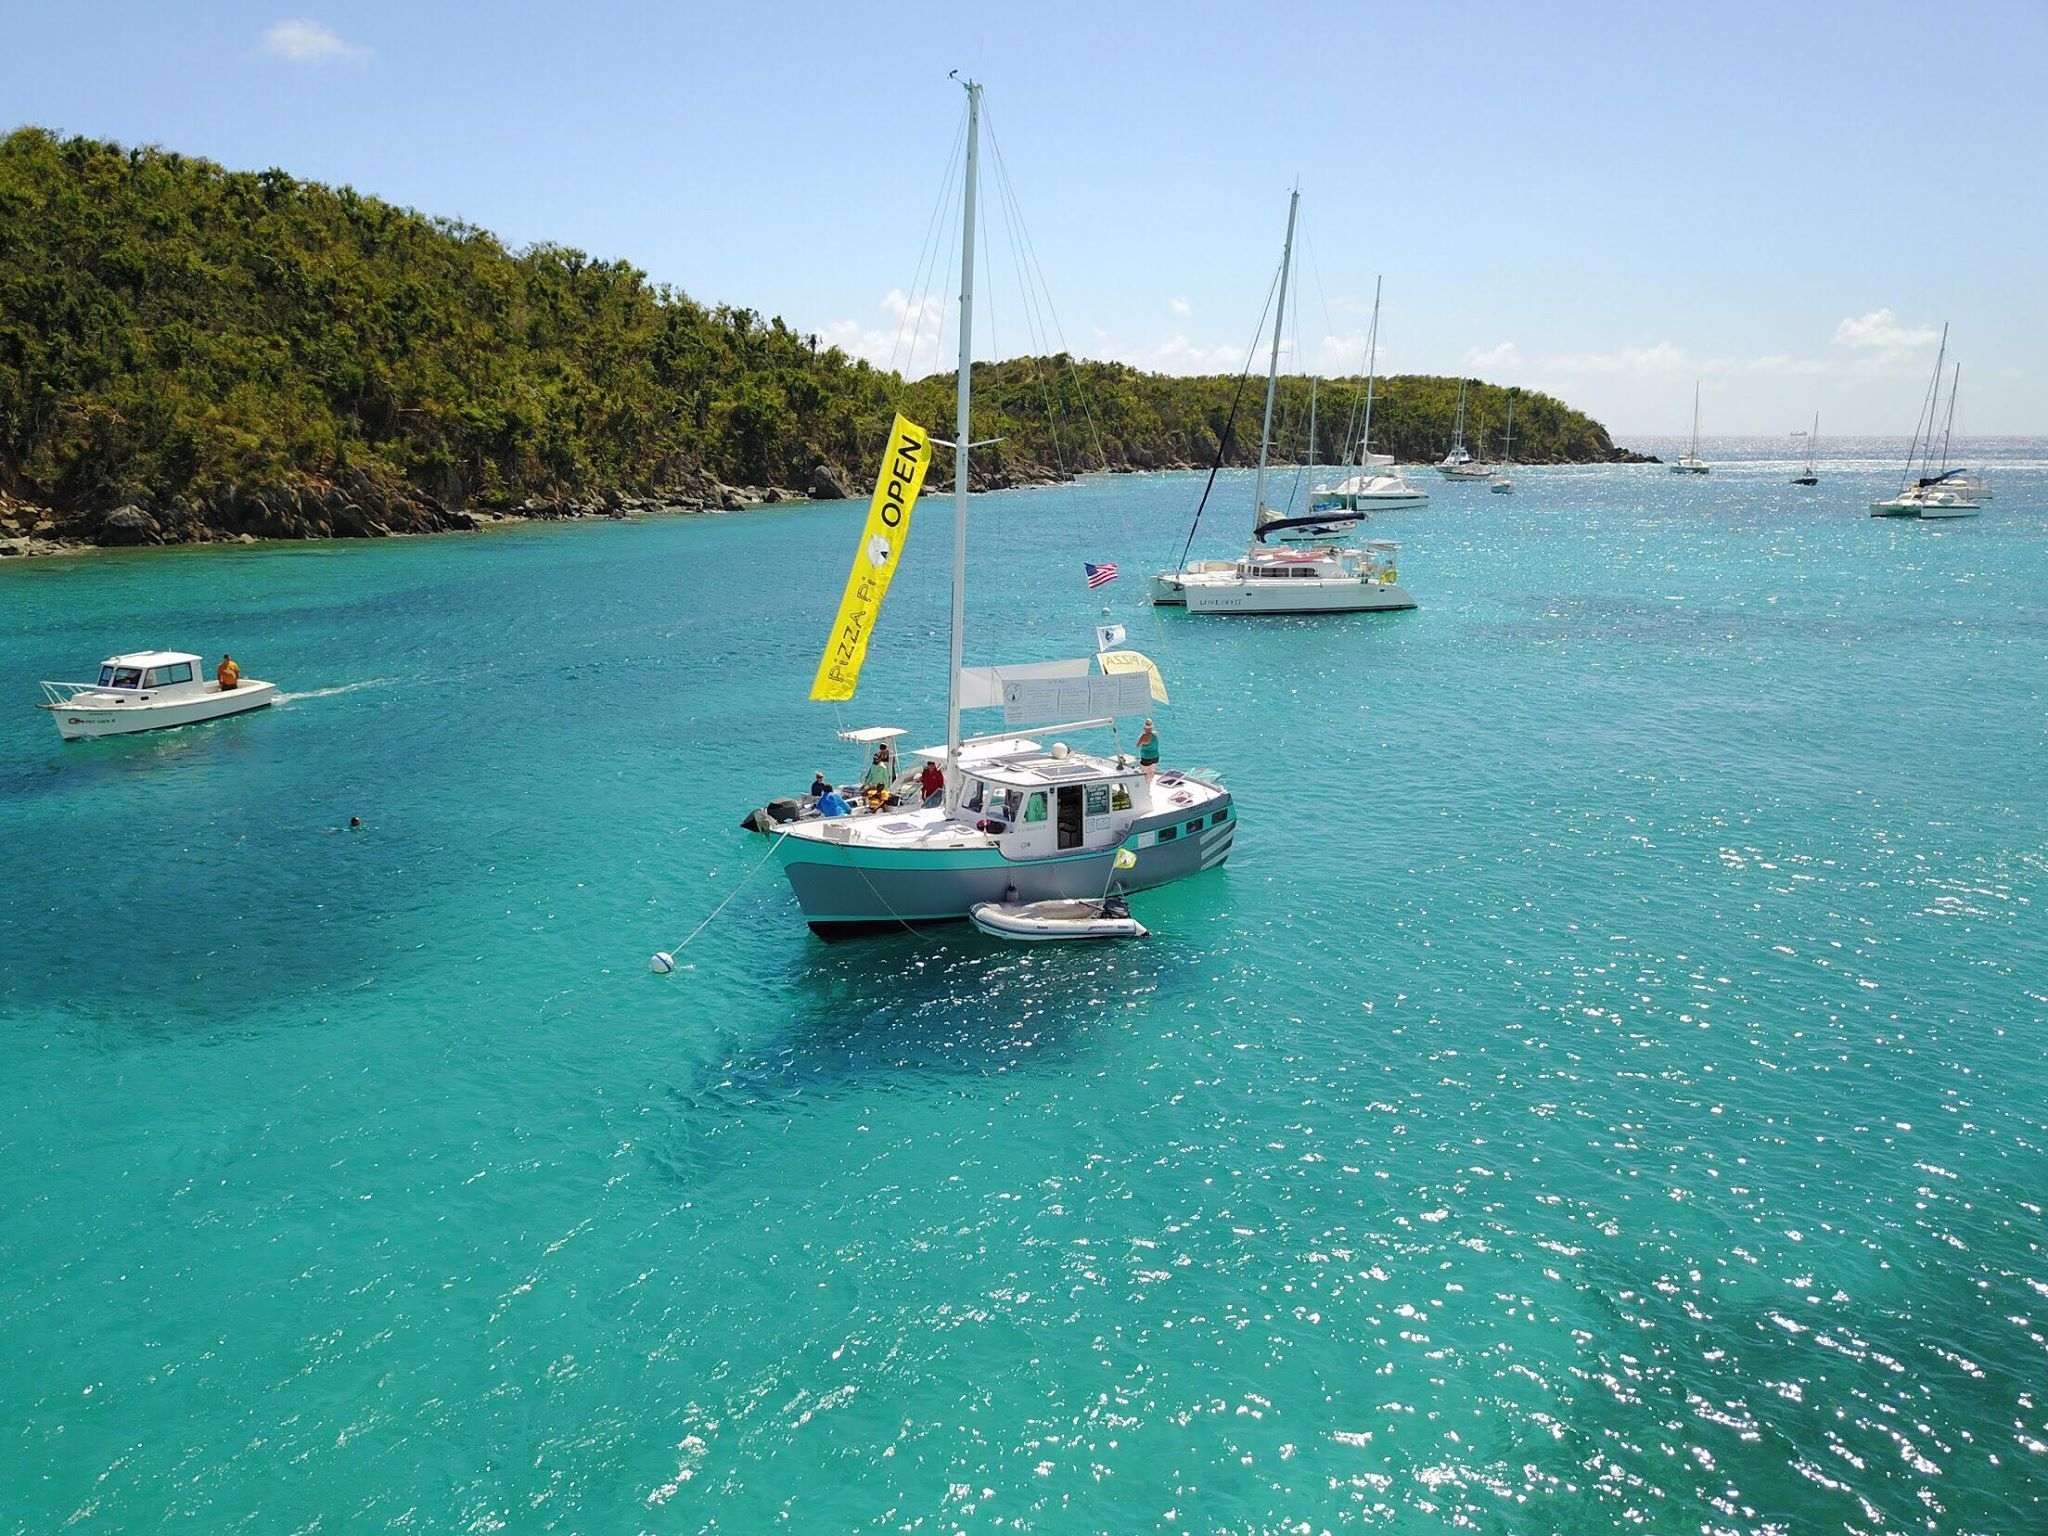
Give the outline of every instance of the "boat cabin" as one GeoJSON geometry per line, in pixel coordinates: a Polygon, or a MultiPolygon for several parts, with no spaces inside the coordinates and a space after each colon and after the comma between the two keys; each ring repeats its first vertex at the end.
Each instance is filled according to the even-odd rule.
{"type": "Polygon", "coordinates": [[[1012,750],[975,753],[961,757],[956,817],[997,838],[1010,858],[1030,858],[1071,850],[1096,850],[1121,844],[1132,817],[1150,810],[1150,793],[1141,769],[1126,755],[1109,758],[1073,751],[1060,741],[1046,748],[1028,740],[1000,744],[1012,750]]]}
{"type": "Polygon", "coordinates": [[[136,702],[148,699],[158,692],[176,688],[180,693],[201,690],[206,682],[201,657],[188,653],[162,652],[142,652],[112,657],[103,662],[96,686],[97,690],[133,695],[136,702]]]}

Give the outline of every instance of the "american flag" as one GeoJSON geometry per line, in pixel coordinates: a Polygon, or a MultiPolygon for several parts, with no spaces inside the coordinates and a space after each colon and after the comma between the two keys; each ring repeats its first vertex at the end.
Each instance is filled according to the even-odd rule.
{"type": "Polygon", "coordinates": [[[1084,569],[1087,587],[1092,590],[1116,579],[1118,575],[1118,567],[1113,563],[1096,564],[1084,562],[1084,569]]]}

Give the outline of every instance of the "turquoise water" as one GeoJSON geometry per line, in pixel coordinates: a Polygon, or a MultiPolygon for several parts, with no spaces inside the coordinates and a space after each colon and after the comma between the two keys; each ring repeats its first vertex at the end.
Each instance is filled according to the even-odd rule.
{"type": "MultiPolygon", "coordinates": [[[[1817,495],[1782,483],[1799,449],[1775,442],[1699,482],[1653,468],[1523,470],[1514,499],[1437,485],[1432,507],[1382,518],[1420,611],[1368,621],[1199,621],[1140,609],[1140,574],[1177,545],[1198,481],[1152,476],[977,499],[972,662],[1078,654],[1108,605],[1167,671],[1166,760],[1221,769],[1241,806],[1239,849],[1225,869],[1143,898],[1144,945],[1025,951],[962,930],[827,946],[810,936],[742,813],[852,759],[836,724],[943,729],[944,498],[926,504],[857,704],[840,717],[803,699],[860,512],[792,510],[403,541],[95,556],[0,568],[0,954],[0,1529],[12,1531],[1387,1530],[2020,1532],[2048,1526],[2048,454],[2008,444],[1984,518],[1941,527],[1870,521],[1862,504],[1897,484],[1891,463],[1830,461],[1817,495]],[[234,653],[293,697],[259,716],[130,741],[59,744],[32,687],[144,644],[234,653]],[[739,887],[672,977],[646,968],[739,887]],[[1091,598],[1080,560],[1118,559],[1126,579],[1091,598]]],[[[1220,494],[1224,529],[1243,518],[1243,478],[1220,494]]]]}

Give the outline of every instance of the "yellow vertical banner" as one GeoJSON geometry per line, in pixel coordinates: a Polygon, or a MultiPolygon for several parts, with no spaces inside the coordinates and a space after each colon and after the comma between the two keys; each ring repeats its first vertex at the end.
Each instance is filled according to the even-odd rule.
{"type": "Polygon", "coordinates": [[[852,699],[874,625],[907,539],[912,511],[929,466],[929,434],[900,414],[896,415],[871,504],[832,631],[815,676],[809,696],[812,700],[843,701],[852,699]]]}

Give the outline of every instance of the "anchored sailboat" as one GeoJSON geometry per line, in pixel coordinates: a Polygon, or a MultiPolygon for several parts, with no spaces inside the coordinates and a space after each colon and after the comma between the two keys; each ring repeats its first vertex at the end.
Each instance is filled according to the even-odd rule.
{"type": "MultiPolygon", "coordinates": [[[[796,821],[775,830],[775,851],[811,929],[825,938],[965,918],[975,906],[1067,899],[1102,901],[1108,892],[1160,885],[1221,864],[1231,851],[1236,825],[1232,795],[1212,778],[1144,764],[1117,745],[1099,755],[1028,737],[1114,729],[1117,715],[1144,713],[1164,694],[1144,657],[1111,649],[1112,633],[1097,637],[1105,675],[1089,675],[1090,660],[969,669],[963,665],[976,203],[981,86],[968,82],[955,442],[950,658],[946,742],[913,754],[943,771],[935,805],[881,806],[870,814],[796,821]],[[1006,730],[992,736],[962,736],[963,710],[1002,706],[1006,730]]],[[[861,559],[893,564],[894,548],[864,539],[848,595],[862,582],[861,559]]],[[[891,460],[886,462],[875,505],[887,516],[891,460]]],[[[909,498],[902,498],[902,521],[907,529],[909,498]]],[[[829,649],[820,679],[835,660],[829,649]]]]}
{"type": "MultiPolygon", "coordinates": [[[[1391,455],[1371,453],[1370,438],[1376,383],[1376,347],[1380,308],[1380,282],[1376,278],[1375,299],[1368,339],[1368,375],[1357,455],[1357,472],[1333,486],[1317,485],[1312,493],[1311,510],[1326,517],[1323,523],[1279,535],[1287,542],[1332,537],[1347,531],[1370,512],[1427,505],[1428,492],[1405,481],[1391,455]]],[[[1349,467],[1350,455],[1347,447],[1345,467],[1349,467]]]]}
{"type": "Polygon", "coordinates": [[[1710,466],[1699,457],[1699,426],[1700,386],[1696,380],[1695,395],[1695,406],[1691,444],[1687,453],[1681,456],[1677,462],[1671,466],[1673,472],[1682,473],[1705,474],[1710,473],[1710,466]]]}
{"type": "Polygon", "coordinates": [[[1280,340],[1285,324],[1287,293],[1299,193],[1291,194],[1266,392],[1265,410],[1253,499],[1253,542],[1243,556],[1231,561],[1196,561],[1179,570],[1155,575],[1150,584],[1155,606],[1184,606],[1192,613],[1251,615],[1333,613],[1415,608],[1414,600],[1398,586],[1393,561],[1398,545],[1376,539],[1350,549],[1327,543],[1310,547],[1270,547],[1268,539],[1282,538],[1293,529],[1324,525],[1325,515],[1285,518],[1266,507],[1264,496],[1271,442],[1280,340]]]}
{"type": "Polygon", "coordinates": [[[1934,453],[1934,421],[1942,413],[1940,384],[1944,368],[1948,328],[1945,323],[1934,372],[1909,451],[1906,482],[1895,497],[1871,504],[1872,517],[1912,517],[1924,519],[1966,518],[1979,515],[1986,494],[1978,477],[1961,468],[1949,469],[1948,458],[1960,364],[1952,380],[1941,445],[1940,464],[1937,469],[1934,453]]]}
{"type": "Polygon", "coordinates": [[[1804,486],[1817,486],[1816,462],[1818,417],[1816,412],[1812,429],[1807,435],[1807,459],[1801,474],[1793,478],[1792,484],[1804,486]]]}
{"type": "Polygon", "coordinates": [[[1511,393],[1508,403],[1502,462],[1493,478],[1490,489],[1493,494],[1512,494],[1515,486],[1509,472],[1512,461],[1512,437],[1513,397],[1511,393]]]}
{"type": "Polygon", "coordinates": [[[1458,394],[1452,446],[1443,459],[1435,466],[1441,475],[1454,479],[1487,479],[1491,472],[1488,466],[1475,461],[1465,446],[1465,432],[1468,380],[1461,377],[1458,394]]]}

